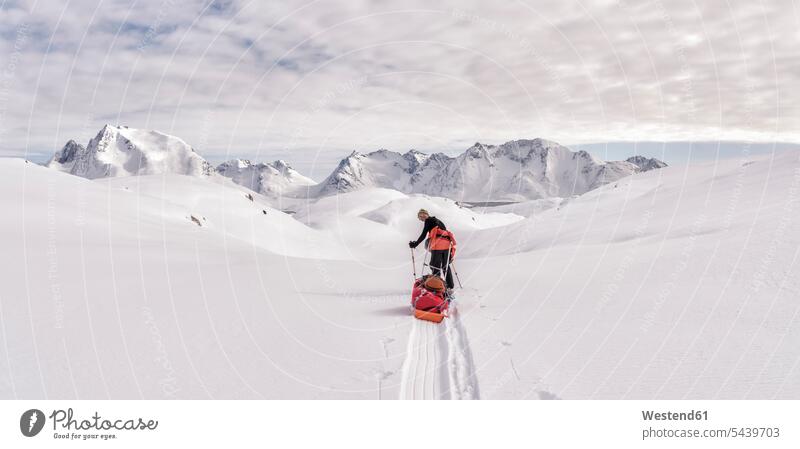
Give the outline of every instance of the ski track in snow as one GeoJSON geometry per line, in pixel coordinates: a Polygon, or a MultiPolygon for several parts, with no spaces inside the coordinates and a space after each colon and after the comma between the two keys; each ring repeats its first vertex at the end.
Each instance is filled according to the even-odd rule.
{"type": "Polygon", "coordinates": [[[449,317],[439,324],[421,320],[411,317],[413,324],[409,335],[406,358],[403,364],[400,392],[400,399],[479,399],[479,392],[474,370],[474,365],[465,331],[456,310],[453,306],[449,317]]]}

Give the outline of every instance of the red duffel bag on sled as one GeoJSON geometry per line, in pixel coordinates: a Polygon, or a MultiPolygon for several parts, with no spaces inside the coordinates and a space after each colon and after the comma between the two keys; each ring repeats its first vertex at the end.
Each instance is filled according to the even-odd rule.
{"type": "Polygon", "coordinates": [[[439,323],[447,316],[447,311],[449,303],[445,296],[445,285],[441,278],[432,275],[428,275],[415,280],[412,290],[412,294],[411,303],[414,308],[416,318],[439,323]]]}

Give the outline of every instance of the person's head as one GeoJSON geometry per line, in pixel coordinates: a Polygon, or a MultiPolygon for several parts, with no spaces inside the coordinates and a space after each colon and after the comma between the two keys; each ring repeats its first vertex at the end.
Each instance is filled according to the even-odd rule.
{"type": "Polygon", "coordinates": [[[424,209],[420,209],[418,212],[417,216],[420,221],[425,221],[430,216],[427,210],[424,209]]]}

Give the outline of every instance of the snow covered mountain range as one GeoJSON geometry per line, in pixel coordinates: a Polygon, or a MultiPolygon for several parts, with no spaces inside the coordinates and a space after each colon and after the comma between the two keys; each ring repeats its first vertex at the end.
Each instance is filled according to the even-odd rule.
{"type": "Polygon", "coordinates": [[[278,160],[271,163],[259,163],[255,164],[245,159],[237,159],[221,163],[215,170],[220,175],[231,179],[236,183],[256,192],[269,196],[275,196],[290,192],[297,187],[308,186],[316,184],[313,180],[302,175],[295,170],[282,160],[278,160]]]}
{"type": "Polygon", "coordinates": [[[429,155],[412,150],[404,154],[383,150],[362,154],[355,152],[341,161],[333,173],[318,186],[318,195],[328,195],[368,187],[390,188],[406,193],[419,193],[468,201],[514,201],[578,195],[632,174],[666,166],[662,161],[636,156],[624,161],[604,162],[583,151],[573,152],[568,148],[553,142],[541,139],[511,141],[498,146],[476,143],[459,156],[451,157],[441,153],[429,155]]]}
{"type": "Polygon", "coordinates": [[[643,172],[662,168],[667,167],[667,164],[657,159],[653,158],[647,158],[641,155],[637,155],[626,159],[626,161],[632,163],[638,167],[643,172]]]}
{"type": "Polygon", "coordinates": [[[172,173],[197,176],[208,175],[213,172],[213,167],[182,139],[155,131],[134,129],[123,126],[115,126],[105,125],[95,137],[91,139],[86,147],[71,140],[48,162],[47,166],[89,179],[124,176],[172,173]]]}
{"type": "Polygon", "coordinates": [[[157,132],[106,125],[85,147],[71,140],[53,156],[48,166],[89,179],[147,174],[172,173],[199,176],[223,176],[244,187],[268,196],[328,196],[370,187],[387,188],[406,193],[418,193],[464,201],[518,201],[579,195],[632,174],[666,167],[665,162],[636,155],[625,161],[603,162],[584,151],[575,152],[557,143],[541,139],[511,141],[500,145],[476,144],[454,158],[439,152],[431,155],[412,150],[403,154],[383,149],[365,154],[355,152],[343,159],[330,175],[319,184],[295,171],[284,161],[254,164],[248,160],[237,159],[222,163],[215,169],[182,139],[157,132]]]}

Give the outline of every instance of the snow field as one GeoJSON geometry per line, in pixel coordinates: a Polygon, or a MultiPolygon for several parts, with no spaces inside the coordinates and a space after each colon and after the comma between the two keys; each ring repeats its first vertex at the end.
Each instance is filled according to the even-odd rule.
{"type": "Polygon", "coordinates": [[[440,324],[413,319],[411,331],[408,338],[407,354],[403,365],[400,392],[400,399],[479,399],[479,392],[467,338],[458,316],[457,309],[453,306],[448,317],[440,324]]]}
{"type": "Polygon", "coordinates": [[[91,181],[17,160],[0,160],[0,204],[6,213],[0,225],[5,247],[0,262],[0,318],[3,341],[0,345],[0,398],[36,398],[508,398],[799,398],[800,282],[797,259],[800,246],[800,161],[794,153],[777,156],[674,167],[633,175],[580,196],[553,202],[466,209],[449,200],[380,189],[359,191],[317,199],[263,197],[227,181],[177,175],[152,175],[91,181]],[[439,326],[413,320],[408,297],[413,279],[407,242],[420,234],[415,211],[422,206],[445,221],[458,237],[457,268],[465,288],[458,292],[458,313],[439,326]]]}

